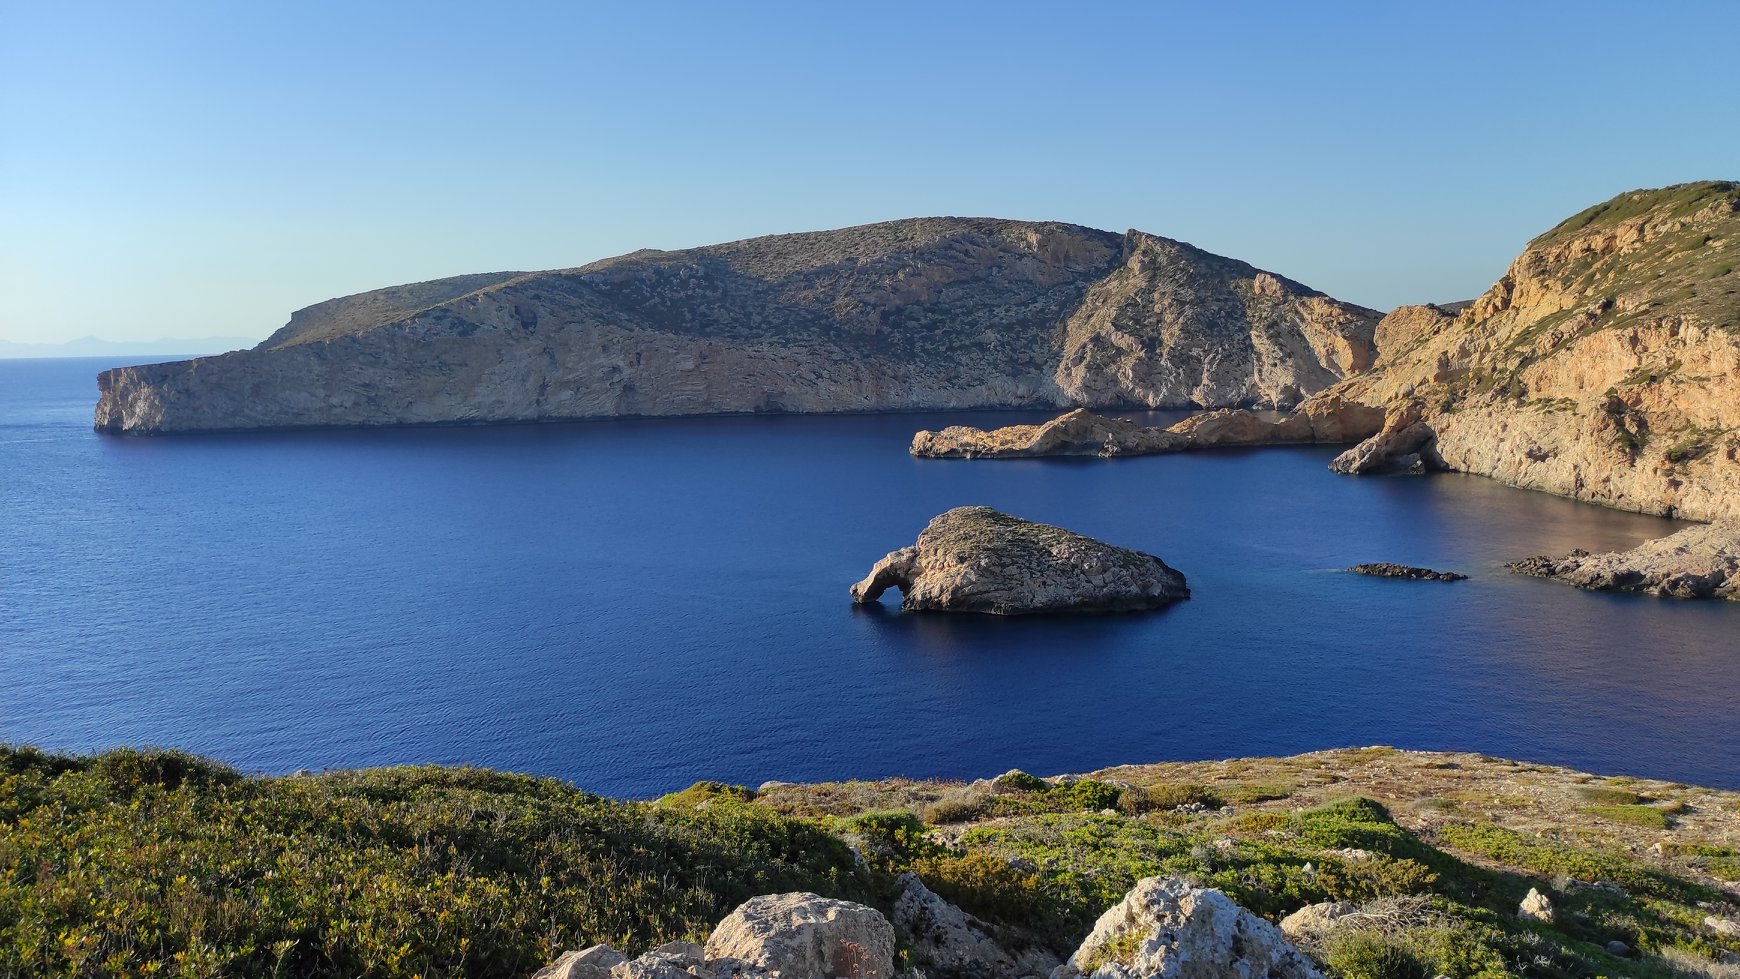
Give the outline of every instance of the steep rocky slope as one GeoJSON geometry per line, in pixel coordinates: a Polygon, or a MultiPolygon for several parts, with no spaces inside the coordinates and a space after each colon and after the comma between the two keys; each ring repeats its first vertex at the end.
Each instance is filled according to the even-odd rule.
{"type": "Polygon", "coordinates": [[[1121,235],[1069,225],[985,219],[931,218],[757,239],[674,252],[642,251],[571,270],[467,276],[382,290],[311,306],[257,348],[216,357],[114,370],[100,375],[96,428],[135,434],[286,427],[516,421],[615,416],[770,411],[817,412],[1086,404],[1137,407],[1287,406],[1371,364],[1376,314],[1235,261],[1137,231],[1121,235]]]}
{"type": "Polygon", "coordinates": [[[1338,469],[1357,472],[1392,466],[1396,456],[1420,452],[1434,465],[1619,508],[1702,519],[1740,512],[1740,207],[1740,183],[1707,182],[1625,194],[1574,216],[1530,243],[1499,283],[1453,319],[1417,308],[1378,327],[1381,360],[1372,371],[1338,385],[1321,397],[1386,408],[1392,418],[1385,430],[1338,462],[1338,469]]]}

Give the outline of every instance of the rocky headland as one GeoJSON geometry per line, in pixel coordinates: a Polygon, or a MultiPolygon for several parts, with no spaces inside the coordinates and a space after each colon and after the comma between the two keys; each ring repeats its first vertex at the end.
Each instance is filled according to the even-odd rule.
{"type": "Polygon", "coordinates": [[[1350,473],[1438,468],[1483,475],[1514,485],[1628,510],[1706,520],[1740,512],[1740,183],[1713,181],[1628,193],[1579,213],[1532,241],[1500,281],[1461,313],[1410,306],[1387,316],[1376,331],[1380,354],[1375,367],[1317,397],[1384,410],[1387,422],[1372,437],[1336,461],[1336,470],[1350,473]]]}
{"type": "Polygon", "coordinates": [[[1513,572],[1561,580],[1585,589],[1649,594],[1667,598],[1740,600],[1740,520],[1729,518],[1707,525],[1694,526],[1626,551],[1595,553],[1577,549],[1564,556],[1537,556],[1508,565],[1513,572]]]}
{"type": "Polygon", "coordinates": [[[1336,300],[1276,274],[1138,230],[1121,235],[1062,223],[927,217],[824,232],[774,236],[680,251],[642,251],[563,271],[471,275],[380,290],[310,306],[256,348],[222,356],[105,371],[99,378],[98,431],[133,434],[310,427],[511,422],[610,417],[766,412],[848,412],[995,407],[1191,408],[1233,406],[1289,407],[1372,364],[1378,313],[1336,300]]]}
{"type": "Polygon", "coordinates": [[[1621,509],[1701,520],[1740,513],[1740,182],[1710,181],[1627,193],[1573,216],[1531,242],[1495,286],[1470,304],[1404,306],[1383,317],[1374,330],[1375,357],[1370,367],[1304,401],[1292,415],[1277,421],[1248,413],[1216,412],[1155,433],[1104,424],[1077,437],[1047,439],[1046,425],[986,433],[960,428],[918,435],[915,454],[963,458],[1182,451],[1212,445],[1256,445],[1280,442],[1357,442],[1331,465],[1346,474],[1453,470],[1621,509]],[[1217,440],[1202,439],[1203,428],[1233,427],[1217,440]],[[1102,452],[1091,444],[1098,433],[1109,437],[1102,452]]]}
{"type": "Polygon", "coordinates": [[[1043,613],[1136,611],[1163,607],[1190,595],[1183,575],[1152,555],[1109,545],[1057,527],[1026,521],[984,506],[955,507],[931,520],[913,545],[887,554],[850,590],[855,603],[875,603],[891,587],[902,591],[901,608],[908,611],[956,611],[1011,615],[1043,613]]]}

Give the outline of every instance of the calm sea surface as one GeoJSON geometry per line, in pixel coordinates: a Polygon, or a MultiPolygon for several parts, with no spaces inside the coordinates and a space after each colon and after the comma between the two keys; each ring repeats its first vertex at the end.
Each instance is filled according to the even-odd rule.
{"type": "Polygon", "coordinates": [[[267,772],[407,762],[464,762],[555,775],[603,793],[645,797],[706,777],[743,782],[899,775],[977,777],[1018,767],[1049,774],[1127,762],[1276,754],[1355,744],[1472,751],[1740,788],[1740,606],[1598,595],[1502,572],[1502,561],[1541,552],[1628,546],[1677,526],[1459,476],[1348,479],[1325,471],[1334,449],[1310,447],[1118,460],[918,461],[904,451],[915,428],[1034,419],[1022,413],[635,420],[561,425],[135,439],[96,436],[89,427],[100,360],[0,361],[0,740],[81,752],[121,744],[173,745],[267,772]],[[1134,616],[1035,619],[924,615],[852,607],[846,588],[887,551],[910,543],[932,515],[960,504],[985,504],[1157,554],[1186,574],[1195,597],[1165,612],[1134,616]],[[1462,570],[1474,578],[1452,585],[1367,579],[1337,569],[1375,559],[1462,570]]]}

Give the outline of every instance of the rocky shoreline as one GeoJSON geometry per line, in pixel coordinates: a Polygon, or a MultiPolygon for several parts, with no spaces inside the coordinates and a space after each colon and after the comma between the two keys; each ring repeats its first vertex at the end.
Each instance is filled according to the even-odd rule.
{"type": "Polygon", "coordinates": [[[1589,590],[1641,593],[1665,598],[1740,600],[1740,520],[1726,520],[1707,525],[1691,527],[1626,551],[1594,554],[1580,549],[1560,557],[1536,556],[1506,566],[1515,573],[1552,578],[1589,590]]]}

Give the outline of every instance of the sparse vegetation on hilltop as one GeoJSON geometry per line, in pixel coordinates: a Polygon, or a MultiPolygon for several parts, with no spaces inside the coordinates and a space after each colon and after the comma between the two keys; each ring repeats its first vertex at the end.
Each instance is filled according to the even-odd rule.
{"type": "Polygon", "coordinates": [[[0,974],[11,976],[525,976],[560,950],[603,941],[634,952],[666,940],[702,937],[727,910],[753,894],[802,889],[888,908],[897,872],[914,871],[938,893],[991,922],[1066,954],[1098,915],[1144,875],[1176,875],[1216,888],[1272,921],[1315,901],[1349,901],[1359,912],[1332,932],[1300,939],[1332,974],[1343,978],[1723,975],[1740,942],[1707,923],[1740,917],[1740,796],[1668,783],[1602,780],[1581,773],[1472,756],[1361,749],[1274,759],[1127,767],[1076,780],[1043,780],[1021,773],[972,784],[894,780],[744,788],[705,782],[652,803],[603,800],[555,780],[470,769],[411,767],[262,779],[179,753],[123,751],[82,759],[0,748],[0,974]],[[1557,912],[1550,923],[1519,918],[1516,906],[1532,887],[1549,895],[1557,912]],[[1647,810],[1661,819],[1614,819],[1605,810],[1647,810]]]}

